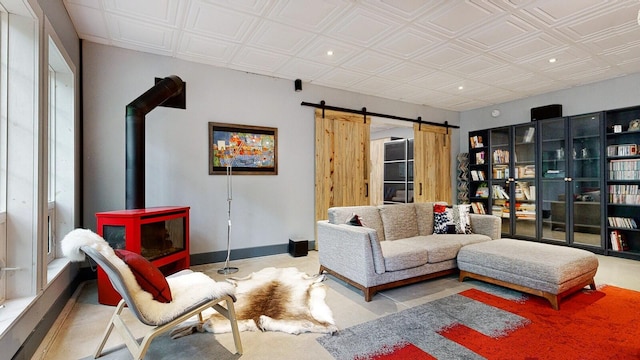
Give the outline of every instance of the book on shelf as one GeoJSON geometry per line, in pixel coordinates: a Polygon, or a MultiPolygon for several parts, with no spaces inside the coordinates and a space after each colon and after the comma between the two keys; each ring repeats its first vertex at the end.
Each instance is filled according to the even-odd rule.
{"type": "MultiPolygon", "coordinates": [[[[492,206],[492,215],[500,217],[504,217],[503,210],[504,208],[501,206],[496,205],[492,206]]],[[[506,217],[508,217],[507,215],[506,217]]]]}
{"type": "Polygon", "coordinates": [[[486,214],[486,211],[483,203],[481,202],[473,202],[471,203],[473,211],[476,214],[486,214]]]}
{"type": "Polygon", "coordinates": [[[608,165],[609,173],[609,180],[640,180],[640,159],[617,159],[615,160],[610,160],[608,165]]]}
{"type": "Polygon", "coordinates": [[[484,164],[485,162],[485,153],[486,152],[482,151],[475,154],[476,158],[476,164],[484,164]]]}
{"type": "Polygon", "coordinates": [[[507,150],[497,149],[493,151],[493,162],[496,164],[508,164],[509,162],[509,151],[507,150]]]}
{"type": "Polygon", "coordinates": [[[638,154],[638,148],[637,144],[616,144],[614,145],[609,145],[607,148],[607,156],[632,156],[638,154]]]}
{"type": "Polygon", "coordinates": [[[535,129],[534,127],[529,127],[525,132],[523,139],[523,142],[527,143],[531,143],[533,140],[535,129]]]}
{"type": "Polygon", "coordinates": [[[515,168],[515,172],[514,176],[517,178],[534,178],[535,176],[535,165],[527,165],[525,166],[518,166],[515,168]]]}
{"type": "Polygon", "coordinates": [[[471,170],[471,176],[473,181],[483,181],[485,180],[485,176],[484,171],[480,170],[471,170]]]}
{"type": "Polygon", "coordinates": [[[617,251],[628,251],[629,249],[628,243],[627,243],[625,235],[621,232],[617,230],[612,230],[610,233],[610,238],[611,246],[612,250],[617,251]]]}
{"type": "Polygon", "coordinates": [[[638,229],[637,223],[634,218],[618,217],[608,217],[608,222],[610,226],[614,227],[625,228],[634,229],[638,229]]]}
{"type": "Polygon", "coordinates": [[[493,185],[493,198],[496,199],[504,199],[508,200],[509,198],[509,196],[505,190],[499,185],[493,185]]]}
{"type": "MultiPolygon", "coordinates": [[[[529,183],[530,182],[526,182],[518,181],[516,183],[515,196],[517,200],[534,200],[534,198],[532,198],[531,191],[531,187],[529,183]]],[[[534,189],[535,191],[535,186],[534,189]]]]}
{"type": "Polygon", "coordinates": [[[616,204],[640,205],[640,194],[638,185],[609,185],[608,189],[609,193],[608,197],[609,199],[609,203],[616,204]]]}
{"type": "Polygon", "coordinates": [[[484,146],[483,144],[483,140],[482,136],[478,136],[480,135],[476,136],[471,136],[470,139],[470,143],[472,148],[480,148],[484,146]]]}
{"type": "Polygon", "coordinates": [[[492,169],[492,174],[494,179],[505,179],[509,177],[509,169],[507,165],[495,165],[492,169]]]}

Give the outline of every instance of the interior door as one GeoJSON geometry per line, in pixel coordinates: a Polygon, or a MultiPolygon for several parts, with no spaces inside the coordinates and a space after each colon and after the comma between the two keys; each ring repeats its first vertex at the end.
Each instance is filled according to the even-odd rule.
{"type": "Polygon", "coordinates": [[[452,202],[451,181],[451,143],[450,134],[445,127],[436,126],[421,124],[414,124],[414,196],[415,202],[421,202],[444,201],[448,203],[452,202]]]}
{"type": "Polygon", "coordinates": [[[330,207],[339,206],[369,205],[369,191],[368,187],[369,167],[370,118],[354,114],[325,110],[317,109],[315,113],[315,132],[316,136],[315,143],[316,170],[315,185],[315,221],[327,219],[327,211],[330,207]]]}

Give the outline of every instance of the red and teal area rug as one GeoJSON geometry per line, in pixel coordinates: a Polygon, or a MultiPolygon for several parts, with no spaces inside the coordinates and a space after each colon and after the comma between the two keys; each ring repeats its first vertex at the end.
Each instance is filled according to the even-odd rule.
{"type": "Polygon", "coordinates": [[[609,286],[605,286],[593,291],[585,289],[561,301],[559,311],[553,310],[547,300],[533,296],[527,296],[505,289],[482,285],[481,289],[472,289],[368,322],[342,330],[333,336],[329,335],[318,338],[318,342],[337,359],[563,359],[640,359],[640,292],[609,286]]]}

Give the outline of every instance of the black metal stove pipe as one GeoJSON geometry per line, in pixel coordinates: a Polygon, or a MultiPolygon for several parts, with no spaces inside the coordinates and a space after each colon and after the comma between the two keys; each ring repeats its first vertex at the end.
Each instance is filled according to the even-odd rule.
{"type": "Polygon", "coordinates": [[[163,79],[136,99],[126,106],[126,177],[125,181],[126,203],[126,209],[140,209],[145,207],[145,115],[158,106],[173,96],[180,93],[183,89],[184,83],[178,76],[172,75],[163,79]]]}

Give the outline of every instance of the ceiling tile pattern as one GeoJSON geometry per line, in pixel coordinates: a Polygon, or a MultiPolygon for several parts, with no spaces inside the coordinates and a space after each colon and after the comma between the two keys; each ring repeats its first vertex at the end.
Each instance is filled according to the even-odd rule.
{"type": "Polygon", "coordinates": [[[275,77],[312,83],[402,101],[457,111],[463,111],[640,72],[640,26],[637,21],[640,0],[289,0],[63,0],[80,38],[95,42],[275,77]]]}

